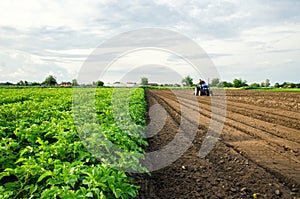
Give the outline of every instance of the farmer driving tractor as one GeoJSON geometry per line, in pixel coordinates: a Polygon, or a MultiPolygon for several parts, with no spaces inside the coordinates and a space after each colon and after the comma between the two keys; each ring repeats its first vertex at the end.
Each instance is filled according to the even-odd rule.
{"type": "Polygon", "coordinates": [[[206,84],[204,80],[200,79],[199,80],[199,81],[197,85],[196,86],[195,91],[195,95],[202,96],[204,95],[209,96],[210,94],[209,86],[206,84]]]}

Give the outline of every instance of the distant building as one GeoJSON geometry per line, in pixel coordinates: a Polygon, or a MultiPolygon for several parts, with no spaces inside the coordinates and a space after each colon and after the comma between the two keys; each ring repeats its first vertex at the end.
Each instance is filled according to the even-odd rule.
{"type": "Polygon", "coordinates": [[[59,86],[64,87],[68,87],[72,86],[72,83],[70,82],[61,82],[63,83],[59,84],[59,86]]]}
{"type": "Polygon", "coordinates": [[[105,85],[112,87],[133,87],[138,86],[136,82],[125,82],[127,83],[119,82],[115,82],[112,84],[108,83],[105,85]]]}
{"type": "Polygon", "coordinates": [[[137,83],[135,82],[126,82],[126,86],[128,87],[132,87],[137,86],[137,83]]]}
{"type": "Polygon", "coordinates": [[[112,87],[126,87],[126,84],[121,82],[114,82],[113,84],[109,83],[106,84],[107,86],[112,87]]]}
{"type": "Polygon", "coordinates": [[[149,83],[146,85],[154,86],[158,86],[160,84],[156,83],[149,83]]]}

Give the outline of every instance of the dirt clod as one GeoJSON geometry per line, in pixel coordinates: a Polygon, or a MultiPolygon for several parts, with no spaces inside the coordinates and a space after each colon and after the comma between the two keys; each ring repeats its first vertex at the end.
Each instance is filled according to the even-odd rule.
{"type": "Polygon", "coordinates": [[[279,191],[278,188],[275,192],[276,195],[279,196],[281,195],[280,189],[279,191]]]}

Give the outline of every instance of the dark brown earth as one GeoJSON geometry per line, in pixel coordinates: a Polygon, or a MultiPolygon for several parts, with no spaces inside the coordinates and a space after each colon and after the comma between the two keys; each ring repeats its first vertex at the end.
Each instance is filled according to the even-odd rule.
{"type": "MultiPolygon", "coordinates": [[[[162,129],[155,135],[148,139],[149,145],[146,149],[147,152],[160,150],[169,144],[177,133],[183,117],[189,122],[191,127],[197,125],[196,135],[188,149],[176,161],[161,169],[151,172],[150,176],[146,174],[137,174],[138,183],[141,187],[139,198],[300,198],[299,190],[300,182],[300,93],[291,93],[243,91],[226,91],[226,96],[216,90],[213,97],[202,96],[194,97],[191,90],[146,90],[148,108],[159,103],[166,111],[166,121],[162,129]],[[199,152],[211,120],[211,109],[220,115],[226,107],[226,117],[222,133],[212,151],[203,158],[199,158],[199,152]],[[195,117],[200,111],[200,118],[195,117]],[[181,113],[184,108],[185,114],[181,113]]],[[[163,160],[172,156],[163,155],[155,161],[163,160]]],[[[222,121],[216,117],[215,122],[222,126],[222,121]]],[[[180,129],[187,132],[190,128],[180,129]]],[[[159,113],[154,117],[160,117],[159,113]]],[[[175,149],[173,153],[179,153],[175,149]]]]}

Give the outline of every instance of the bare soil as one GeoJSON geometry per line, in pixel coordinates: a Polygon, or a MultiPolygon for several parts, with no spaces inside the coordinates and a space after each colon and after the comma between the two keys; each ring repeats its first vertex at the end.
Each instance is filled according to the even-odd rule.
{"type": "MultiPolygon", "coordinates": [[[[138,183],[141,187],[139,198],[300,198],[299,190],[300,182],[300,93],[291,93],[252,91],[226,91],[226,96],[215,91],[213,97],[201,96],[194,97],[191,90],[146,90],[148,108],[158,103],[164,108],[167,114],[165,123],[162,129],[152,137],[148,139],[149,145],[146,149],[147,152],[157,151],[168,145],[175,137],[182,121],[182,109],[188,110],[188,114],[183,117],[192,125],[198,124],[196,135],[192,143],[182,156],[171,164],[159,170],[151,172],[150,176],[146,174],[137,174],[138,183]],[[212,119],[221,126],[223,122],[210,116],[213,109],[217,113],[222,112],[226,107],[226,117],[222,133],[212,151],[203,158],[199,158],[199,151],[212,119]],[[195,115],[200,114],[200,119],[195,115]],[[212,97],[214,102],[212,108],[212,97]]],[[[169,157],[165,155],[157,159],[164,159],[169,157]]],[[[159,113],[154,117],[160,117],[159,113]]],[[[188,128],[180,130],[188,131],[188,128]]]]}

